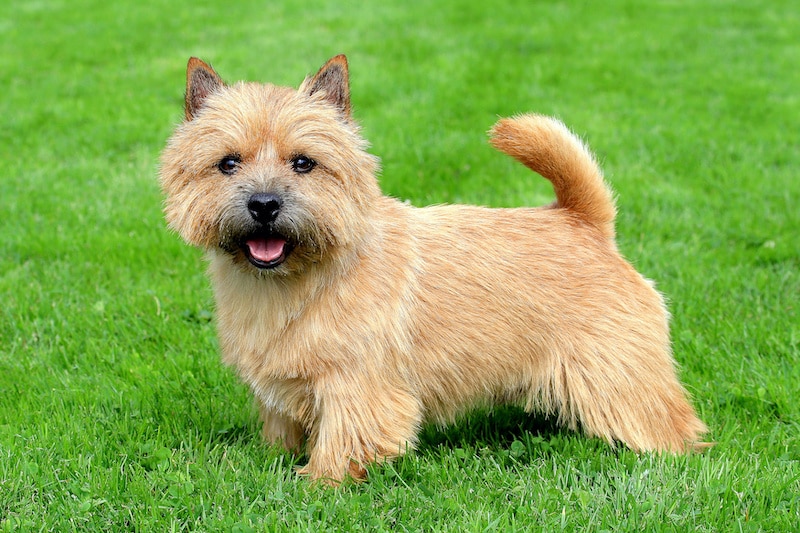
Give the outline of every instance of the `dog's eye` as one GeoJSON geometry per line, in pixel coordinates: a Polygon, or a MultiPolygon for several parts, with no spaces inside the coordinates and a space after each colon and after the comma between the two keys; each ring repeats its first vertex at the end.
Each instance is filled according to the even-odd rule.
{"type": "Polygon", "coordinates": [[[298,155],[291,159],[291,165],[294,172],[301,173],[307,173],[311,171],[316,166],[316,162],[312,159],[306,156],[302,155],[298,155]]]}
{"type": "Polygon", "coordinates": [[[236,155],[227,155],[220,160],[217,166],[220,172],[226,175],[231,175],[235,173],[238,169],[241,161],[240,157],[236,155]]]}

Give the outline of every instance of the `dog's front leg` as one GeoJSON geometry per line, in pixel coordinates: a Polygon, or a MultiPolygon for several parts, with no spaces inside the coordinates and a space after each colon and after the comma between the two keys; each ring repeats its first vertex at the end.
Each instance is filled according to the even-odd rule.
{"type": "Polygon", "coordinates": [[[309,463],[297,472],[335,485],[347,477],[357,480],[366,479],[366,465],[389,460],[405,453],[408,448],[413,448],[421,424],[422,412],[420,404],[411,393],[383,379],[376,379],[372,376],[350,375],[325,380],[317,392],[317,415],[308,443],[309,463]]]}
{"type": "Polygon", "coordinates": [[[281,445],[287,450],[295,453],[300,451],[303,441],[305,437],[303,429],[299,423],[287,416],[278,413],[259,402],[260,414],[260,418],[262,422],[262,436],[267,443],[281,445]]]}

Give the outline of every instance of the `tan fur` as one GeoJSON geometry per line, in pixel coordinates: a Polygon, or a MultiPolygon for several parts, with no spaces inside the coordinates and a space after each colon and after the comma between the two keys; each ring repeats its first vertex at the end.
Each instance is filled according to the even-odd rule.
{"type": "Polygon", "coordinates": [[[421,425],[427,421],[446,423],[479,404],[511,403],[556,417],[567,426],[638,451],[684,452],[694,448],[706,428],[697,417],[676,377],[668,330],[668,315],[661,295],[619,255],[613,238],[615,209],[612,196],[590,152],[561,122],[531,114],[500,121],[492,131],[492,144],[553,182],[557,201],[542,208],[498,209],[451,205],[416,208],[380,194],[375,176],[378,166],[351,117],[346,59],[338,55],[297,90],[247,83],[226,86],[206,63],[192,58],[188,70],[186,121],[178,127],[163,153],[161,175],[167,221],[187,242],[207,249],[216,300],[219,335],[224,361],[234,366],[260,402],[264,438],[295,450],[305,444],[310,460],[300,473],[335,482],[347,477],[364,478],[366,464],[388,460],[415,446],[421,425]],[[295,247],[277,267],[256,268],[237,245],[254,227],[247,200],[260,193],[276,194],[283,202],[273,226],[295,247]],[[298,154],[312,158],[317,166],[305,174],[292,166],[298,154]],[[233,153],[239,162],[233,175],[224,175],[217,164],[233,153]]]}

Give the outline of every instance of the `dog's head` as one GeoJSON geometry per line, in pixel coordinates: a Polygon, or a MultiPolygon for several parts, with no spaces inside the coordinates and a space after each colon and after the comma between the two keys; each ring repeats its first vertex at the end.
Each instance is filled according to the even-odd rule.
{"type": "Polygon", "coordinates": [[[347,60],[342,55],[329,60],[314,77],[305,80],[298,90],[266,84],[242,83],[227,86],[211,67],[195,57],[188,61],[184,121],[176,130],[163,153],[159,178],[166,197],[165,213],[168,224],[190,244],[226,252],[235,263],[255,272],[291,273],[301,271],[342,249],[355,247],[368,229],[367,214],[380,192],[376,181],[377,159],[366,152],[366,142],[360,137],[358,127],[351,117],[347,60]]]}

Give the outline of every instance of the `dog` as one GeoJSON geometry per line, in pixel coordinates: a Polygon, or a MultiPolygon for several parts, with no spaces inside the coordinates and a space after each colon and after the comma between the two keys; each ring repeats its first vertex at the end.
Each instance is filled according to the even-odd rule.
{"type": "Polygon", "coordinates": [[[706,432],[677,377],[670,342],[667,310],[661,294],[620,255],[615,242],[615,201],[590,150],[560,121],[533,113],[500,120],[490,131],[490,143],[553,183],[556,202],[542,207],[497,209],[465,205],[415,207],[382,194],[376,176],[380,166],[352,117],[347,59],[340,54],[295,89],[268,84],[246,83],[226,84],[210,65],[194,57],[188,62],[184,121],[177,127],[162,154],[160,176],[168,225],[190,244],[206,250],[216,303],[218,333],[224,362],[233,366],[258,400],[265,440],[299,452],[305,446],[309,462],[298,473],[336,485],[346,478],[365,479],[368,465],[390,460],[414,448],[423,423],[447,424],[474,407],[509,404],[554,417],[566,427],[639,451],[682,453],[704,447],[699,438],[706,432]]]}

